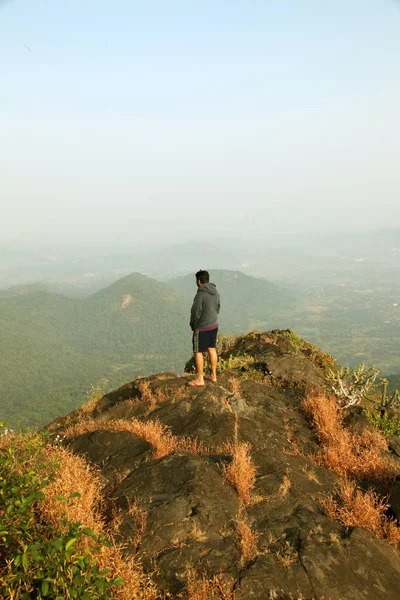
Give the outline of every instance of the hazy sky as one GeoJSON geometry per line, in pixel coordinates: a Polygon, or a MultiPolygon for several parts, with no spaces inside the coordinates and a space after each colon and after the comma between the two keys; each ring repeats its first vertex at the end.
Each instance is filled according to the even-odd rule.
{"type": "Polygon", "coordinates": [[[400,3],[387,0],[163,0],[20,0],[0,2],[0,241],[63,241],[111,244],[129,240],[199,237],[203,232],[232,234],[319,231],[338,229],[400,226],[400,3]]]}

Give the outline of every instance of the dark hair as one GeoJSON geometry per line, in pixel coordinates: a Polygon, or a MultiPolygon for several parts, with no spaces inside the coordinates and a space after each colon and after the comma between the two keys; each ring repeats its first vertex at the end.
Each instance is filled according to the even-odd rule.
{"type": "Polygon", "coordinates": [[[209,283],[209,275],[208,271],[202,270],[201,270],[196,273],[196,281],[200,281],[202,284],[209,283]]]}

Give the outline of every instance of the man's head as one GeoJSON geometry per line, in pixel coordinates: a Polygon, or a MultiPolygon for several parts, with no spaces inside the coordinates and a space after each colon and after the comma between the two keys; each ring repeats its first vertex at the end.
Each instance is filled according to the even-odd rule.
{"type": "Polygon", "coordinates": [[[196,278],[196,282],[198,287],[206,283],[209,283],[209,274],[208,272],[204,270],[201,270],[197,272],[195,276],[196,278]]]}

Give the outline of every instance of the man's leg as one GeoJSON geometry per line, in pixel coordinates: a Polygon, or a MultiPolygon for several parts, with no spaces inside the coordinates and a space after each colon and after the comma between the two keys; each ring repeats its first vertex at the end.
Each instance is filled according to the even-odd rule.
{"type": "Polygon", "coordinates": [[[204,384],[204,360],[203,353],[201,352],[194,352],[195,365],[197,374],[197,377],[194,381],[199,384],[204,384]]]}
{"type": "Polygon", "coordinates": [[[211,380],[215,382],[216,382],[217,378],[216,370],[217,368],[217,362],[218,360],[216,348],[208,348],[208,353],[210,361],[211,371],[211,380]]]}

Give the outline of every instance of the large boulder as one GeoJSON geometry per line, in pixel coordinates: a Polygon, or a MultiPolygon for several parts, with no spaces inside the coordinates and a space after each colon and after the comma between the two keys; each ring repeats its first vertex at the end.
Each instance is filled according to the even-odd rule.
{"type": "MultiPolygon", "coordinates": [[[[84,456],[101,471],[105,481],[105,516],[110,520],[119,513],[119,535],[127,556],[139,556],[146,570],[153,573],[160,590],[171,598],[183,597],[189,567],[208,578],[222,574],[231,585],[235,600],[256,600],[300,598],[312,600],[374,600],[399,598],[400,585],[400,552],[373,534],[359,528],[346,528],[326,515],[323,502],[337,485],[338,476],[322,466],[317,466],[312,459],[319,451],[318,441],[309,419],[300,407],[307,390],[322,390],[325,384],[324,370],[329,361],[327,355],[307,345],[302,346],[290,332],[275,331],[262,334],[255,332],[236,340],[221,357],[229,367],[219,375],[217,384],[208,381],[204,387],[192,388],[188,384],[192,376],[167,373],[136,380],[107,395],[92,406],[77,410],[48,426],[53,435],[67,435],[64,442],[73,451],[84,456]],[[255,480],[250,501],[244,503],[226,476],[234,447],[247,443],[255,470],[255,480]],[[140,429],[143,423],[175,443],[166,451],[140,429]],[[250,535],[246,549],[241,526],[250,535]]],[[[348,426],[358,432],[368,425],[358,410],[348,418],[348,426]]],[[[398,484],[394,483],[390,490],[396,515],[400,512],[398,484]]],[[[398,452],[398,443],[392,439],[393,452],[398,452]]]]}

